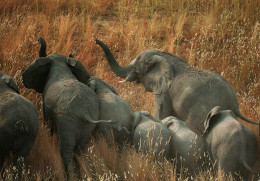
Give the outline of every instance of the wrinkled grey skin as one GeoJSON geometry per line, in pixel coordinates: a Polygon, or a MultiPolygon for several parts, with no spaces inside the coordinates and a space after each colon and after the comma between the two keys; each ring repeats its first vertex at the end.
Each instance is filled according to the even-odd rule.
{"type": "Polygon", "coordinates": [[[170,148],[171,134],[167,127],[154,119],[149,112],[143,111],[138,111],[133,113],[133,120],[131,129],[131,133],[133,133],[133,143],[136,149],[144,153],[152,152],[153,153],[157,156],[163,156],[166,158],[170,158],[170,148]]]}
{"type": "Polygon", "coordinates": [[[20,158],[26,159],[32,147],[37,136],[39,124],[38,121],[38,114],[36,109],[32,102],[31,102],[19,94],[18,87],[11,76],[0,72],[0,172],[1,172],[3,165],[5,157],[9,155],[12,151],[14,165],[17,167],[19,172],[21,172],[21,166],[18,160],[20,158]]]}
{"type": "Polygon", "coordinates": [[[201,137],[200,137],[195,133],[182,121],[175,117],[171,116],[169,116],[161,121],[162,125],[163,124],[170,130],[171,136],[170,148],[171,158],[176,159],[177,163],[177,173],[179,173],[181,166],[185,169],[188,169],[188,173],[189,173],[194,176],[198,175],[199,172],[202,171],[204,166],[207,162],[206,156],[208,156],[209,155],[205,145],[201,137]]]}
{"type": "Polygon", "coordinates": [[[237,174],[240,174],[243,179],[247,181],[251,172],[256,172],[252,169],[256,160],[257,154],[257,144],[256,137],[252,131],[244,125],[237,120],[235,115],[232,111],[228,110],[224,110],[218,106],[216,106],[208,113],[207,118],[205,122],[205,129],[203,138],[204,138],[207,145],[212,154],[213,158],[217,163],[218,168],[227,173],[231,172],[233,177],[237,180],[240,180],[237,174]]]}
{"type": "Polygon", "coordinates": [[[99,119],[104,120],[113,120],[117,122],[117,124],[112,125],[108,123],[98,123],[96,127],[96,132],[105,137],[109,135],[107,134],[112,132],[114,136],[114,140],[120,145],[124,145],[122,144],[128,139],[129,135],[125,130],[121,130],[121,126],[127,130],[131,129],[130,128],[130,122],[132,118],[131,110],[127,102],[119,96],[116,90],[112,85],[97,77],[92,76],[89,80],[88,82],[88,86],[97,94],[99,102],[99,119]]]}
{"type": "Polygon", "coordinates": [[[92,131],[93,131],[97,123],[102,122],[100,119],[98,122],[99,112],[98,97],[92,89],[85,85],[89,77],[88,73],[85,68],[81,63],[81,62],[73,58],[69,58],[60,54],[53,54],[46,56],[46,44],[43,38],[39,38],[41,45],[39,53],[40,58],[34,61],[25,71],[22,75],[25,87],[35,90],[43,95],[43,106],[45,118],[46,119],[51,121],[53,131],[57,132],[60,149],[66,172],[69,177],[74,177],[75,172],[72,158],[76,160],[78,154],[80,154],[80,150],[83,149],[90,139],[92,131]]]}
{"type": "Polygon", "coordinates": [[[239,104],[235,92],[225,79],[218,74],[205,70],[196,69],[188,65],[188,64],[178,57],[169,53],[148,49],[140,53],[128,66],[124,67],[119,66],[110,50],[103,42],[96,40],[96,43],[101,46],[106,55],[108,61],[111,68],[116,75],[126,80],[120,82],[135,81],[143,84],[147,92],[153,92],[155,104],[155,117],[157,120],[161,120],[169,116],[175,116],[187,123],[190,128],[197,134],[201,136],[203,134],[204,126],[204,121],[209,111],[216,106],[220,106],[224,109],[228,109],[233,111],[235,115],[244,120],[252,123],[257,124],[245,118],[239,111],[239,104]]]}

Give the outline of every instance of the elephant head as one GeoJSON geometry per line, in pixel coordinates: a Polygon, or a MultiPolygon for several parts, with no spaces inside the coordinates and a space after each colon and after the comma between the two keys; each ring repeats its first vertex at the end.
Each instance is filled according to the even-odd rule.
{"type": "Polygon", "coordinates": [[[59,54],[52,54],[48,56],[47,57],[46,48],[46,43],[44,39],[40,37],[39,41],[41,45],[39,52],[39,58],[32,63],[25,71],[22,76],[23,76],[23,80],[25,87],[35,89],[37,92],[42,93],[44,89],[51,67],[57,67],[58,63],[62,69],[67,70],[67,68],[69,68],[71,72],[80,82],[87,83],[88,78],[89,80],[89,75],[87,71],[81,62],[71,57],[67,57],[59,54]]]}
{"type": "Polygon", "coordinates": [[[8,75],[1,72],[0,73],[0,82],[2,86],[6,85],[13,90],[18,93],[19,93],[19,90],[17,84],[14,82],[13,78],[8,75]]]}
{"type": "Polygon", "coordinates": [[[131,127],[131,132],[134,132],[135,129],[141,121],[144,121],[149,119],[150,120],[154,120],[152,121],[157,122],[154,118],[150,113],[151,112],[145,111],[137,111],[133,113],[131,127]]]}
{"type": "Polygon", "coordinates": [[[163,124],[168,128],[172,127],[173,129],[174,127],[174,130],[176,133],[179,128],[185,126],[183,127],[187,127],[187,124],[180,120],[176,117],[172,116],[170,116],[162,120],[161,121],[162,125],[163,124]]]}
{"type": "Polygon", "coordinates": [[[93,90],[96,92],[97,90],[101,90],[108,89],[114,93],[114,94],[118,95],[118,93],[114,87],[110,84],[103,80],[97,77],[93,76],[88,80],[88,81],[87,85],[93,90]]]}
{"type": "Polygon", "coordinates": [[[211,110],[208,114],[204,123],[204,136],[209,132],[210,132],[211,129],[215,123],[219,120],[218,117],[222,115],[220,114],[224,114],[227,113],[231,115],[231,116],[235,118],[233,119],[237,119],[237,118],[233,112],[234,111],[228,110],[221,110],[223,109],[219,106],[215,106],[215,107],[211,109],[211,110]]]}
{"type": "Polygon", "coordinates": [[[125,80],[120,82],[135,81],[138,83],[142,83],[148,92],[152,92],[156,94],[160,94],[166,92],[170,86],[173,78],[174,78],[174,73],[171,64],[161,55],[162,53],[158,51],[149,49],[145,50],[134,59],[128,66],[124,67],[119,66],[113,55],[110,50],[102,41],[96,40],[96,43],[101,46],[104,51],[106,55],[111,68],[115,74],[124,79],[125,80]]]}

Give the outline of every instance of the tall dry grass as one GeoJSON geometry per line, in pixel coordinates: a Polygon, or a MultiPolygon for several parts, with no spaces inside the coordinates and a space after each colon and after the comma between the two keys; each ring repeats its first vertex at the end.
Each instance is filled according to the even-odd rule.
{"type": "MultiPolygon", "coordinates": [[[[195,0],[191,1],[185,0],[122,0],[118,1],[108,0],[21,0],[0,0],[0,70],[14,77],[23,95],[32,101],[36,106],[41,118],[41,95],[32,90],[27,89],[22,85],[21,75],[28,65],[38,57],[38,36],[44,37],[47,42],[47,53],[56,52],[67,55],[71,53],[84,64],[91,75],[95,75],[111,83],[118,91],[120,95],[130,104],[132,111],[143,110],[153,112],[153,95],[144,91],[143,87],[134,83],[118,84],[119,78],[114,75],[108,66],[101,48],[94,44],[95,37],[101,39],[111,48],[121,65],[126,65],[143,50],[149,48],[167,51],[181,57],[192,66],[217,72],[226,78],[237,93],[239,100],[241,112],[251,120],[259,121],[260,115],[260,2],[253,0],[195,0]]],[[[81,158],[82,173],[83,177],[101,180],[115,180],[119,179],[134,180],[185,180],[186,174],[177,176],[171,164],[167,160],[154,161],[144,155],[136,153],[134,149],[127,146],[120,153],[116,145],[106,143],[102,139],[91,142],[81,158]]],[[[64,172],[55,137],[50,138],[48,127],[44,127],[41,120],[41,126],[36,142],[26,163],[25,179],[47,180],[51,179],[64,180],[64,172]]],[[[260,139],[257,126],[246,124],[257,136],[260,151],[260,139]]],[[[208,180],[208,174],[202,173],[195,180],[208,180]]],[[[218,180],[227,180],[219,174],[209,176],[218,180]]],[[[259,157],[255,169],[260,170],[260,164],[259,157]]],[[[13,170],[7,166],[7,175],[13,170]]]]}

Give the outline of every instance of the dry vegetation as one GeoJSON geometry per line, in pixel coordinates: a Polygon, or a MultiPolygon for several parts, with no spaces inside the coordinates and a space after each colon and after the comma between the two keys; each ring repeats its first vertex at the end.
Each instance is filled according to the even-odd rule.
{"type": "MultiPolygon", "coordinates": [[[[259,121],[260,115],[260,1],[252,0],[191,0],[101,0],[0,0],[0,70],[14,77],[23,95],[35,103],[38,109],[42,124],[41,101],[41,95],[24,87],[21,78],[21,74],[31,62],[37,58],[39,45],[37,41],[38,36],[45,37],[47,44],[47,53],[56,52],[67,55],[71,53],[84,64],[91,75],[95,75],[111,83],[117,89],[119,93],[130,105],[133,111],[140,110],[146,110],[153,113],[153,95],[144,91],[143,87],[134,83],[118,84],[119,78],[114,75],[108,66],[101,48],[94,43],[94,39],[98,38],[105,42],[112,50],[121,65],[126,65],[143,50],[149,48],[167,51],[181,57],[191,65],[199,68],[211,70],[220,74],[226,78],[237,93],[239,100],[241,112],[247,117],[255,121],[259,121]]],[[[127,145],[121,153],[115,144],[106,144],[103,139],[91,141],[81,159],[82,177],[97,180],[116,180],[120,179],[133,180],[184,180],[186,175],[176,176],[175,171],[169,162],[164,160],[155,161],[149,156],[138,154],[127,145]]],[[[24,180],[64,180],[64,172],[55,137],[50,138],[48,129],[42,125],[36,142],[26,163],[23,175],[24,180]]],[[[219,174],[210,174],[205,172],[198,175],[197,180],[209,180],[209,178],[219,180],[227,180],[219,174]]],[[[5,179],[11,179],[12,167],[6,165],[5,179]]],[[[257,126],[247,124],[256,134],[260,146],[260,139],[257,126]]],[[[255,169],[260,170],[260,164],[259,157],[255,169]]]]}

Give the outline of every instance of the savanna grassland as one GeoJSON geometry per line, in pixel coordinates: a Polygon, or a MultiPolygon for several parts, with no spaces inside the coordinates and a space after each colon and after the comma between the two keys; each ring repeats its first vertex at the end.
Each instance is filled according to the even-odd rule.
{"type": "MultiPolygon", "coordinates": [[[[248,118],[254,121],[260,121],[260,1],[253,0],[135,0],[8,0],[0,0],[0,70],[14,77],[20,89],[21,94],[33,102],[38,110],[41,124],[36,142],[25,164],[23,179],[28,180],[64,180],[64,171],[55,135],[50,137],[49,129],[42,124],[41,95],[32,90],[26,89],[22,82],[21,74],[38,56],[39,43],[36,39],[40,36],[44,37],[47,43],[47,54],[57,52],[68,56],[71,53],[84,64],[89,73],[99,77],[112,84],[123,98],[130,104],[132,111],[143,110],[153,112],[153,95],[145,91],[143,87],[134,83],[119,84],[120,79],[111,71],[101,48],[95,44],[96,37],[108,45],[121,65],[126,65],[144,49],[156,49],[172,53],[182,58],[192,66],[217,72],[227,79],[237,94],[241,112],[248,118]]],[[[153,155],[145,155],[139,154],[127,144],[121,153],[115,143],[108,144],[102,139],[98,140],[92,140],[80,158],[82,167],[81,172],[82,178],[92,180],[173,180],[182,180],[186,179],[185,172],[178,177],[170,162],[162,159],[157,161],[153,161],[153,155]]],[[[219,173],[212,174],[210,170],[197,176],[195,180],[228,180],[219,173]]],[[[13,170],[7,159],[4,174],[5,180],[12,179],[13,170]]],[[[245,124],[257,135],[259,146],[260,140],[257,125],[245,124]]],[[[260,171],[260,146],[258,148],[259,157],[255,169],[260,171]]]]}

